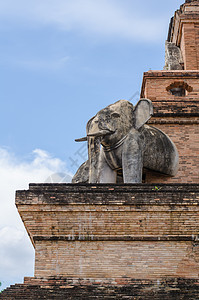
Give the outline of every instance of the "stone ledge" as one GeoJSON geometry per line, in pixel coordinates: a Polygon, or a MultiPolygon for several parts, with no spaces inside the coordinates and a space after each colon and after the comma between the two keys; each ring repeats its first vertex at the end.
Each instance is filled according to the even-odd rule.
{"type": "Polygon", "coordinates": [[[46,204],[56,205],[61,204],[67,205],[72,204],[76,205],[78,204],[101,205],[134,205],[132,206],[141,205],[186,205],[199,206],[199,184],[155,184],[120,184],[122,185],[114,184],[30,184],[30,190],[16,191],[16,204],[17,206],[21,205],[46,204]]]}
{"type": "MultiPolygon", "coordinates": [[[[63,189],[67,190],[74,189],[74,190],[78,189],[94,191],[97,189],[99,190],[110,191],[117,190],[115,189],[122,191],[130,190],[132,191],[137,190],[135,191],[140,190],[140,191],[145,190],[150,191],[150,187],[154,187],[154,184],[112,184],[109,183],[105,184],[90,184],[86,183],[84,184],[62,183],[30,183],[29,186],[29,191],[41,190],[56,190],[58,191],[63,189]]],[[[178,183],[168,184],[160,184],[156,183],[166,190],[173,190],[177,187],[179,189],[183,190],[187,190],[188,186],[190,191],[190,189],[198,189],[199,191],[199,184],[178,183]]]]}
{"type": "Polygon", "coordinates": [[[137,284],[150,285],[150,284],[154,286],[154,288],[161,286],[162,284],[175,285],[182,283],[186,286],[187,283],[189,285],[194,284],[198,285],[198,290],[199,288],[199,279],[186,279],[181,277],[165,278],[160,278],[159,282],[156,280],[142,279],[130,278],[126,276],[125,275],[122,279],[117,277],[109,278],[80,278],[82,277],[77,278],[73,278],[62,276],[54,276],[40,277],[37,276],[33,277],[25,277],[24,280],[24,284],[32,285],[36,285],[41,284],[44,286],[54,284],[65,286],[71,285],[75,286],[76,285],[84,286],[82,285],[98,285],[96,286],[103,284],[104,286],[115,285],[122,285],[120,284],[132,285],[137,284]]]}
{"type": "Polygon", "coordinates": [[[163,114],[157,113],[159,114],[154,114],[154,116],[153,118],[149,120],[147,124],[151,125],[154,124],[162,124],[185,125],[192,125],[199,124],[199,120],[185,119],[176,119],[176,118],[175,114],[167,114],[161,113],[163,114]]]}
{"type": "MultiPolygon", "coordinates": [[[[193,120],[190,118],[197,117],[197,118],[199,117],[199,113],[186,113],[180,112],[182,113],[177,112],[167,113],[161,112],[163,113],[158,112],[156,114],[155,112],[153,116],[148,122],[149,125],[152,121],[153,123],[153,118],[167,118],[171,117],[173,118],[172,123],[177,124],[199,124],[199,119],[195,120],[193,120]],[[181,118],[184,117],[187,119],[185,120],[179,120],[175,118],[181,118]]],[[[166,122],[167,122],[167,119],[164,119],[161,121],[166,122]]]]}
{"type": "Polygon", "coordinates": [[[162,71],[156,70],[150,70],[152,71],[144,72],[143,78],[159,77],[157,78],[161,77],[181,78],[199,78],[199,71],[197,70],[160,70],[162,71]]]}

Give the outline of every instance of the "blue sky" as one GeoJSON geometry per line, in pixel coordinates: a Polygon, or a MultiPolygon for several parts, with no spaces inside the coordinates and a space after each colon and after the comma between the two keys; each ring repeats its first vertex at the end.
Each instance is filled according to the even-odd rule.
{"type": "Polygon", "coordinates": [[[0,258],[5,257],[0,263],[0,279],[4,287],[12,283],[22,281],[24,276],[33,275],[34,253],[14,206],[14,193],[16,189],[28,188],[28,182],[44,182],[49,175],[59,172],[71,175],[75,172],[76,167],[72,165],[71,159],[77,160],[77,165],[83,162],[82,156],[86,156],[84,148],[81,157],[79,154],[81,145],[74,142],[74,139],[84,136],[86,123],[100,109],[120,99],[129,99],[133,96],[134,104],[138,99],[144,71],[162,69],[164,65],[164,45],[167,34],[170,18],[183,2],[182,0],[153,1],[113,0],[0,0],[0,153],[0,194],[1,211],[0,216],[0,258]]]}

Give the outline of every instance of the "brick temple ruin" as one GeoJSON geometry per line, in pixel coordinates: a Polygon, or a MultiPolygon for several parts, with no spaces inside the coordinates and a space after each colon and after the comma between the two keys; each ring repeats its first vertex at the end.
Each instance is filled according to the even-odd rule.
{"type": "Polygon", "coordinates": [[[142,98],[146,97],[152,101],[154,106],[154,114],[148,123],[162,130],[169,135],[176,145],[179,153],[179,171],[175,177],[169,177],[144,169],[143,184],[30,184],[28,191],[16,191],[16,205],[35,250],[35,272],[34,277],[24,278],[24,284],[17,284],[8,288],[0,294],[0,299],[188,299],[199,299],[199,138],[199,1],[186,1],[175,14],[170,23],[168,38],[166,44],[166,60],[164,70],[144,72],[141,94],[142,98]]]}

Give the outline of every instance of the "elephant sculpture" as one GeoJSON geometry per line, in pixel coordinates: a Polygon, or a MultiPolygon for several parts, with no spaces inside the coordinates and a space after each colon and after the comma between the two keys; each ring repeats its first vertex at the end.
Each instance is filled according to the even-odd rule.
{"type": "Polygon", "coordinates": [[[75,141],[87,141],[88,145],[88,161],[82,164],[73,178],[72,182],[75,183],[87,182],[92,183],[116,183],[118,173],[122,174],[124,183],[142,183],[142,173],[143,167],[148,169],[168,175],[173,176],[177,173],[178,167],[178,153],[176,147],[169,137],[159,129],[145,124],[153,114],[153,106],[151,101],[147,99],[140,99],[135,107],[128,100],[120,100],[99,111],[95,116],[88,121],[86,130],[87,136],[75,141]]]}

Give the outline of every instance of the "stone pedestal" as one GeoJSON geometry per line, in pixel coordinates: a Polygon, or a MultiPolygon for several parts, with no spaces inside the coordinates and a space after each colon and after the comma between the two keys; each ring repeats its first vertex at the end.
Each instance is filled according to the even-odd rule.
{"type": "Polygon", "coordinates": [[[198,242],[199,224],[199,185],[160,185],[156,187],[152,185],[84,185],[59,184],[31,184],[29,191],[17,191],[16,196],[16,203],[18,210],[35,248],[35,277],[62,276],[73,278],[118,279],[125,278],[159,280],[166,277],[179,277],[193,279],[199,279],[199,246],[198,242]]]}

